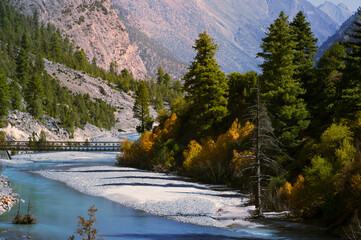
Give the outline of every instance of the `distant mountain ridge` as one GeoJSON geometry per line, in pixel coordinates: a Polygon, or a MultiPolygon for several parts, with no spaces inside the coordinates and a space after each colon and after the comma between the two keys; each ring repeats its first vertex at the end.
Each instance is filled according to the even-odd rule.
{"type": "Polygon", "coordinates": [[[341,3],[342,4],[335,5],[334,3],[327,1],[324,2],[326,3],[321,4],[318,8],[327,14],[335,21],[341,26],[352,14],[352,11],[345,5],[341,3]]]}
{"type": "Polygon", "coordinates": [[[353,15],[346,21],[344,23],[336,32],[336,33],[331,36],[320,46],[317,58],[318,59],[322,56],[325,51],[331,47],[334,43],[341,42],[348,39],[349,37],[344,33],[350,33],[353,25],[353,23],[356,19],[357,15],[357,13],[356,13],[353,15]]]}
{"type": "Polygon", "coordinates": [[[292,19],[301,9],[305,14],[320,44],[336,31],[339,25],[328,15],[307,1],[303,0],[221,0],[136,0],[112,0],[119,9],[123,9],[131,14],[137,22],[137,26],[153,38],[172,51],[185,62],[191,61],[195,54],[192,47],[199,33],[205,30],[214,38],[220,49],[217,53],[217,60],[226,74],[234,71],[243,72],[254,70],[258,71],[258,66],[262,59],[256,59],[256,55],[260,48],[261,41],[267,28],[278,16],[282,9],[292,19]]]}

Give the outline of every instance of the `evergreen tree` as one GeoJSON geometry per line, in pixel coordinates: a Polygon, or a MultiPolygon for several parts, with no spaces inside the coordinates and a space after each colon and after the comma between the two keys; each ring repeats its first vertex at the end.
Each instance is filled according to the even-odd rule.
{"type": "Polygon", "coordinates": [[[9,102],[9,88],[6,76],[4,74],[2,69],[0,67],[0,117],[5,116],[7,116],[8,112],[9,102]]]}
{"type": "Polygon", "coordinates": [[[30,79],[26,87],[25,94],[25,99],[27,103],[27,108],[30,114],[36,118],[38,118],[42,117],[43,113],[43,106],[42,102],[44,94],[43,89],[41,82],[40,77],[35,74],[30,78],[30,79]]]}
{"type": "Polygon", "coordinates": [[[171,84],[171,77],[169,73],[166,73],[164,77],[164,83],[168,88],[171,84]]]}
{"type": "Polygon", "coordinates": [[[60,38],[57,32],[55,32],[51,35],[50,40],[49,48],[50,58],[53,60],[57,61],[61,59],[61,45],[60,38]]]}
{"type": "Polygon", "coordinates": [[[42,56],[39,52],[36,56],[35,62],[34,71],[40,74],[44,73],[45,69],[44,61],[42,56]]]}
{"type": "Polygon", "coordinates": [[[315,63],[313,59],[317,54],[318,49],[316,45],[318,39],[314,37],[310,27],[310,23],[306,21],[306,19],[302,11],[300,11],[293,20],[293,22],[289,24],[292,28],[292,34],[294,38],[295,44],[295,48],[294,58],[293,62],[296,67],[295,72],[295,78],[303,80],[313,67],[315,63]]]}
{"type": "Polygon", "coordinates": [[[207,131],[216,123],[220,122],[228,113],[227,108],[227,100],[226,96],[228,91],[228,87],[224,73],[220,69],[215,59],[215,52],[218,48],[217,44],[214,43],[212,38],[205,31],[200,34],[193,48],[197,51],[195,58],[184,77],[184,88],[187,93],[186,100],[190,106],[191,111],[190,114],[191,118],[190,119],[191,123],[197,132],[200,133],[207,131]]]}
{"type": "Polygon", "coordinates": [[[163,69],[161,66],[158,68],[157,75],[157,83],[160,85],[164,83],[165,79],[165,74],[163,69]]]}
{"type": "Polygon", "coordinates": [[[345,117],[349,118],[353,118],[356,116],[356,112],[361,110],[361,45],[361,6],[358,10],[358,15],[354,23],[351,34],[347,34],[350,38],[350,40],[344,42],[344,44],[348,50],[348,54],[345,60],[345,67],[342,72],[343,74],[337,90],[338,94],[337,115],[340,118],[345,117]]]}
{"type": "Polygon", "coordinates": [[[240,119],[244,119],[245,115],[249,114],[249,108],[252,103],[254,99],[254,90],[256,86],[257,78],[257,74],[254,72],[249,72],[244,74],[238,73],[232,73],[227,76],[228,79],[229,91],[228,109],[232,117],[232,120],[236,118],[240,119]]]}
{"type": "Polygon", "coordinates": [[[147,89],[144,81],[142,81],[139,86],[136,92],[135,93],[135,102],[133,107],[133,111],[134,115],[133,116],[141,121],[141,125],[137,126],[137,130],[140,134],[148,130],[151,130],[153,122],[153,120],[150,116],[149,111],[149,102],[148,91],[147,89]]]}
{"type": "Polygon", "coordinates": [[[320,136],[330,125],[335,119],[335,103],[337,100],[337,86],[339,83],[342,75],[341,73],[345,67],[344,60],[346,57],[346,49],[341,43],[336,43],[331,46],[331,48],[325,51],[323,55],[319,60],[317,64],[315,77],[316,81],[312,90],[313,94],[311,99],[309,99],[308,104],[309,109],[313,118],[311,124],[309,133],[316,137],[320,136]]]}
{"type": "Polygon", "coordinates": [[[11,103],[12,109],[15,110],[21,110],[22,104],[22,102],[21,91],[18,83],[14,81],[12,81],[10,85],[11,103]]]}
{"type": "Polygon", "coordinates": [[[22,37],[20,51],[16,59],[16,66],[17,64],[16,72],[16,76],[18,80],[19,80],[21,84],[26,84],[28,77],[30,68],[29,63],[29,54],[30,46],[28,36],[26,32],[22,37]]]}
{"type": "Polygon", "coordinates": [[[308,102],[318,94],[314,90],[316,83],[314,75],[314,70],[313,68],[315,63],[313,59],[317,54],[318,47],[316,46],[317,40],[312,32],[309,21],[308,23],[302,11],[300,11],[293,20],[293,21],[290,25],[292,29],[292,34],[294,38],[295,43],[294,63],[295,67],[295,73],[294,78],[302,82],[302,87],[307,91],[304,95],[305,100],[308,102]]]}
{"type": "MultiPolygon", "coordinates": [[[[76,62],[76,68],[79,69],[85,69],[86,65],[87,67],[88,62],[86,56],[86,55],[83,49],[75,51],[74,55],[76,62]]],[[[112,63],[111,64],[112,66],[112,63]]]]}
{"type": "Polygon", "coordinates": [[[283,11],[280,14],[280,15],[268,29],[269,31],[263,39],[261,47],[264,51],[257,54],[265,60],[260,66],[263,71],[261,79],[261,87],[263,94],[263,98],[270,104],[268,109],[271,115],[272,124],[275,129],[275,134],[286,147],[296,147],[300,142],[299,138],[300,132],[308,127],[309,123],[308,117],[309,115],[304,102],[299,96],[305,93],[305,91],[298,80],[294,79],[295,69],[294,62],[295,45],[287,17],[283,11]]]}

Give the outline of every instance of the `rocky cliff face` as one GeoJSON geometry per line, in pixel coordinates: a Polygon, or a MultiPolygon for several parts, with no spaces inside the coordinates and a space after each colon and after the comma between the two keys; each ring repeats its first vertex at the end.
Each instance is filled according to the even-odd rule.
{"type": "Polygon", "coordinates": [[[331,18],[341,26],[352,14],[352,12],[346,5],[342,4],[340,4],[336,5],[331,2],[326,1],[326,2],[318,7],[321,10],[331,17],[331,18]]]}
{"type": "Polygon", "coordinates": [[[19,10],[27,14],[32,14],[38,8],[40,20],[45,22],[49,22],[57,27],[73,41],[76,47],[84,49],[91,62],[94,56],[97,60],[98,65],[108,69],[111,62],[117,61],[120,70],[126,68],[131,71],[136,78],[142,78],[147,74],[147,70],[138,52],[138,47],[130,42],[129,36],[124,25],[119,17],[118,11],[114,9],[110,0],[49,0],[45,1],[39,0],[10,0],[11,3],[19,10]]]}
{"type": "Polygon", "coordinates": [[[324,41],[332,34],[336,31],[338,24],[325,13],[305,0],[221,0],[139,0],[135,1],[131,0],[113,0],[119,8],[124,9],[132,14],[138,21],[140,27],[149,34],[152,38],[157,40],[169,49],[170,49],[185,61],[191,61],[195,54],[192,46],[199,33],[205,30],[214,37],[220,48],[217,58],[223,70],[228,73],[234,71],[243,72],[251,70],[258,70],[257,66],[262,59],[255,59],[256,53],[260,50],[259,46],[267,28],[278,16],[281,10],[285,11],[292,19],[301,9],[306,14],[307,20],[311,22],[313,31],[321,44],[324,41]]]}

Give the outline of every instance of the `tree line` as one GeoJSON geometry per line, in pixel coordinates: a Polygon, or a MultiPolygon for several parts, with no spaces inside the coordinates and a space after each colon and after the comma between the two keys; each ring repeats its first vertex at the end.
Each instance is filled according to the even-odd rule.
{"type": "MultiPolygon", "coordinates": [[[[59,29],[56,29],[53,25],[40,22],[37,10],[32,16],[27,16],[18,12],[4,0],[0,0],[0,109],[0,116],[6,116],[10,110],[27,111],[36,118],[42,119],[44,115],[58,119],[63,127],[67,128],[72,133],[75,127],[83,127],[87,122],[108,129],[115,125],[115,114],[116,108],[99,99],[94,100],[87,94],[73,94],[65,87],[61,87],[60,83],[46,72],[43,59],[44,57],[52,61],[63,64],[73,69],[82,71],[93,77],[98,77],[108,82],[109,86],[120,91],[137,91],[140,83],[133,78],[132,73],[125,69],[119,70],[117,62],[112,62],[108,70],[98,67],[96,58],[89,61],[83,49],[75,48],[67,36],[63,37],[59,29]]],[[[182,93],[180,80],[172,82],[169,74],[164,72],[160,66],[157,80],[151,78],[146,83],[147,90],[151,99],[151,103],[157,109],[163,108],[164,102],[171,102],[182,93]]]]}
{"type": "Polygon", "coordinates": [[[160,125],[151,131],[145,131],[137,142],[125,142],[122,147],[123,155],[118,157],[118,164],[127,165],[159,171],[171,171],[196,178],[206,182],[223,183],[247,190],[253,194],[260,216],[263,210],[290,210],[294,216],[305,218],[320,217],[333,228],[347,225],[351,228],[357,224],[358,211],[361,207],[359,200],[361,191],[360,122],[361,44],[361,8],[358,15],[348,41],[334,44],[315,64],[314,58],[317,53],[317,41],[303,13],[299,12],[291,22],[283,11],[269,27],[266,36],[262,39],[261,50],[257,56],[263,59],[260,75],[253,72],[243,73],[232,73],[227,76],[221,71],[215,59],[215,53],[218,47],[206,32],[200,34],[193,47],[197,53],[184,78],[184,86],[185,96],[175,100],[172,105],[170,111],[160,111],[157,119],[160,125]]]}

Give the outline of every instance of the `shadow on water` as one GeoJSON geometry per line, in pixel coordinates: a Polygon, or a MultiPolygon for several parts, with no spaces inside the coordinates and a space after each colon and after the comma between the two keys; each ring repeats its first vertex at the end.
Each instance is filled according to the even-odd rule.
{"type": "Polygon", "coordinates": [[[187,184],[175,184],[171,183],[165,184],[160,184],[142,183],[109,183],[111,184],[107,184],[97,185],[100,186],[145,186],[160,187],[167,188],[171,187],[184,188],[192,188],[202,190],[209,190],[209,188],[198,186],[187,184]]]}
{"type": "Polygon", "coordinates": [[[185,179],[180,177],[171,176],[161,177],[142,176],[125,176],[121,177],[116,177],[102,178],[105,179],[143,179],[160,180],[168,180],[181,181],[185,181],[185,179]]]}
{"type": "Polygon", "coordinates": [[[219,239],[226,240],[251,240],[260,239],[258,238],[245,238],[233,237],[222,235],[199,234],[161,234],[163,235],[157,234],[127,234],[123,235],[111,235],[113,236],[105,235],[101,236],[107,238],[123,239],[127,239],[146,240],[195,240],[193,239],[202,240],[221,240],[219,239]]]}
{"type": "Polygon", "coordinates": [[[69,171],[72,172],[89,173],[104,173],[115,172],[113,173],[120,172],[145,172],[147,171],[139,170],[135,170],[137,169],[131,170],[124,169],[120,169],[118,170],[90,170],[74,171],[69,171]]]}

